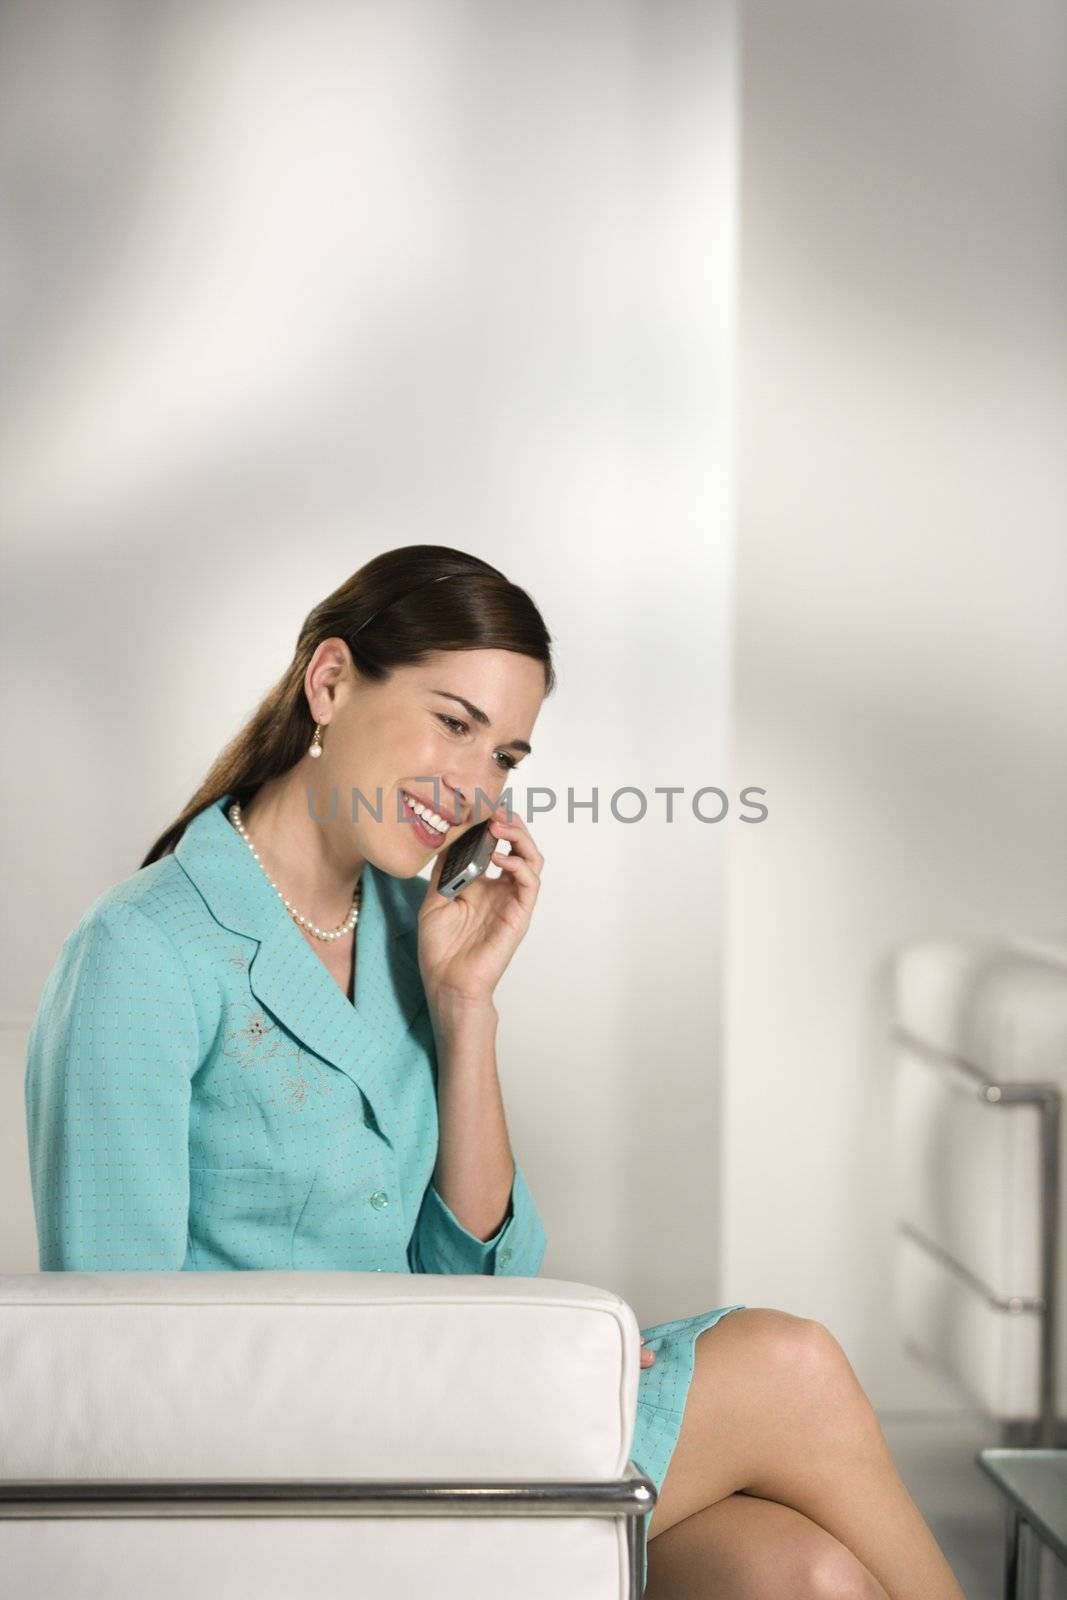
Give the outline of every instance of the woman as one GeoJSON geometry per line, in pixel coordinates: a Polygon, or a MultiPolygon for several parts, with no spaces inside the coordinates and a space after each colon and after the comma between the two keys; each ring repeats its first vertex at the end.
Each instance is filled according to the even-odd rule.
{"type": "MultiPolygon", "coordinates": [[[[347,1270],[537,1275],[545,1248],[544,1228],[509,1143],[495,1061],[495,987],[530,925],[544,860],[522,820],[497,804],[525,755],[542,701],[555,687],[548,632],[532,599],[487,563],[444,546],[410,546],[374,558],[309,614],[289,668],[134,875],[100,895],[68,938],[47,981],[31,1033],[25,1094],[42,1270],[347,1270]],[[439,858],[427,888],[417,874],[467,827],[491,813],[500,878],[480,878],[452,901],[437,893],[439,858]]],[[[655,1481],[660,1496],[645,1525],[650,1600],[828,1595],[961,1600],[960,1591],[895,1470],[873,1413],[840,1346],[820,1324],[771,1309],[728,1306],[644,1330],[634,1462],[655,1481]]]]}

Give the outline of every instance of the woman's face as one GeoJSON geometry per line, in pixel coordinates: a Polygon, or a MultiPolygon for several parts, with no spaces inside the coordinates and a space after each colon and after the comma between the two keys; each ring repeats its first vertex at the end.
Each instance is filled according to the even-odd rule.
{"type": "MultiPolygon", "coordinates": [[[[544,668],[536,659],[506,650],[441,651],[418,666],[395,669],[387,683],[377,685],[359,677],[345,648],[346,668],[337,681],[329,723],[322,733],[323,755],[317,760],[305,758],[318,816],[333,815],[332,790],[337,789],[337,823],[352,828],[352,846],[362,859],[397,877],[415,876],[431,858],[477,821],[484,821],[523,760],[544,695],[544,668]],[[404,798],[405,793],[426,804],[449,827],[428,836],[404,798]]],[[[325,641],[308,669],[312,690],[319,653],[340,642],[325,641]]]]}

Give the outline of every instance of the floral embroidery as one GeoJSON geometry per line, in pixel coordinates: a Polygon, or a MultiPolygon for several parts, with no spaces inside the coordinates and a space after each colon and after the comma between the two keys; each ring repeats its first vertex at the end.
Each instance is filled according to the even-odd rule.
{"type": "Polygon", "coordinates": [[[251,1067],[279,1056],[286,1057],[296,1053],[297,1047],[263,1011],[248,1005],[234,1007],[235,1016],[227,1031],[222,1047],[223,1053],[243,1067],[251,1067]]]}
{"type": "MultiPolygon", "coordinates": [[[[281,1081],[285,1103],[293,1109],[302,1110],[310,1097],[325,1098],[334,1092],[330,1075],[321,1062],[298,1046],[294,1051],[295,1071],[284,1076],[281,1081]],[[305,1076],[305,1069],[310,1069],[312,1077],[305,1076]]],[[[273,1097],[269,1103],[277,1103],[273,1097]]]]}
{"type": "MultiPolygon", "coordinates": [[[[332,1086],[322,1083],[315,1083],[298,1073],[285,1076],[282,1080],[286,1103],[295,1109],[302,1109],[307,1102],[309,1094],[322,1097],[332,1094],[332,1086]]],[[[275,1103],[272,1098],[271,1103],[275,1103]]]]}
{"type": "Polygon", "coordinates": [[[271,1082],[281,1087],[281,1096],[270,1095],[265,1097],[266,1104],[282,1104],[301,1111],[310,1099],[327,1097],[333,1093],[331,1074],[317,1058],[306,1051],[260,1008],[241,1003],[233,1008],[232,1017],[222,1044],[222,1054],[243,1069],[264,1067],[268,1064],[289,1068],[276,1081],[271,1073],[271,1082]]]}
{"type": "Polygon", "coordinates": [[[236,970],[244,972],[248,971],[250,967],[250,959],[242,950],[238,949],[231,954],[227,959],[227,964],[236,970]]]}

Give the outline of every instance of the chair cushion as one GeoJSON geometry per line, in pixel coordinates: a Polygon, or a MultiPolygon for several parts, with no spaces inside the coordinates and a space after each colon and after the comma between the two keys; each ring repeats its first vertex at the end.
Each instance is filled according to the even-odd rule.
{"type": "Polygon", "coordinates": [[[899,949],[893,963],[893,1018],[895,1025],[927,1044],[960,1058],[999,1081],[1049,1080],[1067,1084],[1067,937],[1051,935],[995,941],[976,940],[926,941],[899,949]]]}
{"type": "Polygon", "coordinates": [[[204,1273],[43,1273],[0,1276],[0,1476],[7,1478],[307,1477],[602,1480],[623,1476],[633,1443],[641,1332],[627,1303],[601,1288],[548,1279],[266,1271],[204,1273]]]}

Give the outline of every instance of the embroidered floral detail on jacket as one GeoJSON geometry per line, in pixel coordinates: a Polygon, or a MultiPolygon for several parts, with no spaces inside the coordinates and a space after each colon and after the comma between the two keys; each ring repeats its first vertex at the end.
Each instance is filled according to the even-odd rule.
{"type": "MultiPolygon", "coordinates": [[[[281,1082],[284,1104],[293,1109],[302,1110],[309,1100],[325,1098],[333,1093],[332,1074],[317,1058],[294,1044],[293,1055],[294,1071],[283,1075],[281,1082]]],[[[271,1105],[278,1103],[277,1097],[271,1096],[268,1101],[271,1105]]]]}
{"type": "Polygon", "coordinates": [[[222,1048],[223,1054],[243,1067],[253,1067],[277,1058],[287,1059],[299,1055],[299,1047],[262,1010],[245,1003],[232,1007],[222,1048]]]}
{"type": "MultiPolygon", "coordinates": [[[[300,1073],[286,1075],[282,1080],[285,1103],[295,1109],[301,1110],[309,1099],[326,1097],[333,1092],[331,1085],[314,1081],[300,1074],[300,1073]]],[[[273,1098],[270,1103],[276,1103],[273,1098]]]]}
{"type": "Polygon", "coordinates": [[[313,1055],[308,1052],[262,1009],[244,1002],[232,1006],[222,1046],[222,1054],[242,1069],[256,1069],[264,1088],[275,1088],[277,1093],[263,1095],[264,1102],[269,1105],[282,1104],[291,1109],[302,1110],[309,1102],[330,1096],[334,1091],[331,1072],[313,1055]],[[277,1074],[273,1069],[289,1069],[277,1074]]]}

